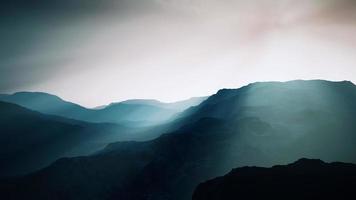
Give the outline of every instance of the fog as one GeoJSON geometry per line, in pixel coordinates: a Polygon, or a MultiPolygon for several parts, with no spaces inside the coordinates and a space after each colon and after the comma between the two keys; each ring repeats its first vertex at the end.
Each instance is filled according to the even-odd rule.
{"type": "Polygon", "coordinates": [[[281,81],[299,79],[351,80],[356,83],[356,6],[353,0],[330,1],[310,0],[254,0],[250,1],[230,0],[180,0],[135,0],[75,1],[41,1],[16,1],[4,1],[0,23],[0,41],[3,45],[0,49],[0,92],[9,93],[20,91],[41,91],[56,94],[65,99],[90,107],[133,98],[151,98],[171,102],[195,96],[202,96],[211,94],[222,88],[236,88],[255,81],[281,81]]]}

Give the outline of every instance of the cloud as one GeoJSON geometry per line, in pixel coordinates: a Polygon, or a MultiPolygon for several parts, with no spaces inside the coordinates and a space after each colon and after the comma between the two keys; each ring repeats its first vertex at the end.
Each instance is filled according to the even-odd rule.
{"type": "Polygon", "coordinates": [[[131,98],[157,98],[168,101],[209,94],[222,87],[237,87],[251,81],[274,80],[301,78],[356,79],[350,75],[351,67],[356,64],[351,54],[355,52],[356,39],[355,20],[355,0],[331,0],[327,1],[313,0],[253,0],[249,1],[235,0],[64,0],[4,0],[0,10],[0,92],[9,92],[21,90],[40,90],[54,93],[69,99],[88,105],[104,104],[110,101],[131,98]]]}

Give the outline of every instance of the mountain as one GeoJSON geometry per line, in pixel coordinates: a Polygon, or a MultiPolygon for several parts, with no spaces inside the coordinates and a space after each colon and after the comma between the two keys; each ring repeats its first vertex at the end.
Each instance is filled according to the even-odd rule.
{"type": "Polygon", "coordinates": [[[109,122],[125,124],[129,126],[137,127],[158,125],[158,124],[163,123],[169,120],[175,116],[179,111],[174,110],[156,106],[144,104],[145,103],[137,104],[116,103],[108,106],[100,110],[97,110],[94,116],[86,120],[90,121],[105,122],[109,122]]]}
{"type": "Polygon", "coordinates": [[[101,109],[97,109],[95,115],[88,121],[105,122],[116,122],[125,124],[129,126],[153,126],[158,125],[163,123],[167,123],[175,119],[182,112],[190,107],[195,106],[199,104],[204,101],[208,97],[194,97],[187,100],[180,101],[171,103],[164,103],[156,100],[150,99],[137,99],[127,100],[122,102],[116,103],[112,103],[104,107],[102,105],[101,109]]]}
{"type": "Polygon", "coordinates": [[[141,104],[155,106],[164,108],[169,109],[176,110],[181,112],[189,108],[190,107],[198,105],[202,102],[208,98],[209,97],[192,97],[192,98],[185,100],[170,103],[166,103],[151,99],[134,99],[121,102],[121,103],[128,104],[141,104]]]}
{"type": "Polygon", "coordinates": [[[356,195],[355,186],[356,188],[356,165],[344,163],[326,163],[320,160],[306,159],[300,159],[292,164],[277,166],[271,168],[249,167],[238,168],[233,170],[225,176],[212,179],[199,185],[195,191],[193,196],[193,200],[218,200],[241,199],[249,199],[253,200],[264,199],[302,199],[306,200],[323,199],[349,199],[356,195]]]}
{"type": "Polygon", "coordinates": [[[5,95],[7,94],[0,95],[0,101],[8,102],[22,106],[31,110],[37,111],[46,114],[48,114],[71,118],[80,120],[82,117],[94,115],[94,112],[91,110],[81,106],[64,100],[54,95],[49,94],[41,92],[18,92],[11,95],[5,95]]]}
{"type": "Polygon", "coordinates": [[[128,126],[150,126],[159,124],[171,119],[179,113],[191,106],[194,106],[202,102],[206,97],[193,98],[183,101],[172,103],[164,103],[154,100],[130,100],[118,103],[113,103],[107,106],[103,106],[93,109],[89,109],[73,103],[64,100],[56,96],[50,94],[38,92],[20,92],[10,95],[0,95],[0,100],[20,105],[29,109],[37,111],[42,113],[60,116],[89,122],[100,123],[117,123],[124,124],[128,126]]]}
{"type": "Polygon", "coordinates": [[[254,83],[238,89],[223,89],[200,104],[183,112],[172,124],[179,128],[150,141],[140,142],[120,142],[111,144],[94,155],[62,159],[58,160],[51,165],[31,175],[3,183],[11,188],[3,196],[10,194],[15,199],[22,199],[27,196],[36,199],[128,199],[135,200],[152,199],[159,200],[163,199],[180,200],[190,199],[196,186],[203,181],[225,174],[233,168],[249,165],[269,167],[278,164],[286,164],[302,157],[318,158],[328,161],[356,162],[356,125],[354,121],[356,117],[356,86],[350,82],[332,82],[319,80],[307,81],[299,81],[254,83]]]}
{"type": "Polygon", "coordinates": [[[20,106],[13,104],[0,101],[0,176],[8,176],[26,173],[42,168],[61,157],[70,156],[87,155],[94,152],[109,143],[120,140],[129,139],[137,130],[131,129],[115,124],[96,124],[79,121],[56,116],[46,115],[38,112],[32,111],[20,106]]]}

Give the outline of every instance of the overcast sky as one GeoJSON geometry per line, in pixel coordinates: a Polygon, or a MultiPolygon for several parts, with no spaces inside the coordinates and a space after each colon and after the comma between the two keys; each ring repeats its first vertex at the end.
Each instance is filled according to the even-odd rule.
{"type": "Polygon", "coordinates": [[[152,98],[164,101],[174,101],[196,96],[209,95],[222,88],[236,88],[251,82],[260,81],[303,79],[349,80],[356,82],[356,0],[350,0],[149,0],[12,0],[0,1],[0,93],[9,93],[20,91],[41,91],[55,94],[65,99],[90,107],[133,98],[152,98]]]}

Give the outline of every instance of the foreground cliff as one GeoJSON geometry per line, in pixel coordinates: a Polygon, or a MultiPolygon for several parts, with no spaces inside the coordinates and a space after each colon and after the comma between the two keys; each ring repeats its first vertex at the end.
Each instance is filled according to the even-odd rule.
{"type": "Polygon", "coordinates": [[[193,200],[218,200],[241,199],[306,199],[352,199],[356,194],[356,165],[343,163],[326,163],[320,160],[301,159],[291,164],[282,166],[275,166],[271,168],[253,167],[248,167],[238,168],[233,170],[225,176],[213,179],[199,185],[195,191],[193,196],[193,200]]]}

